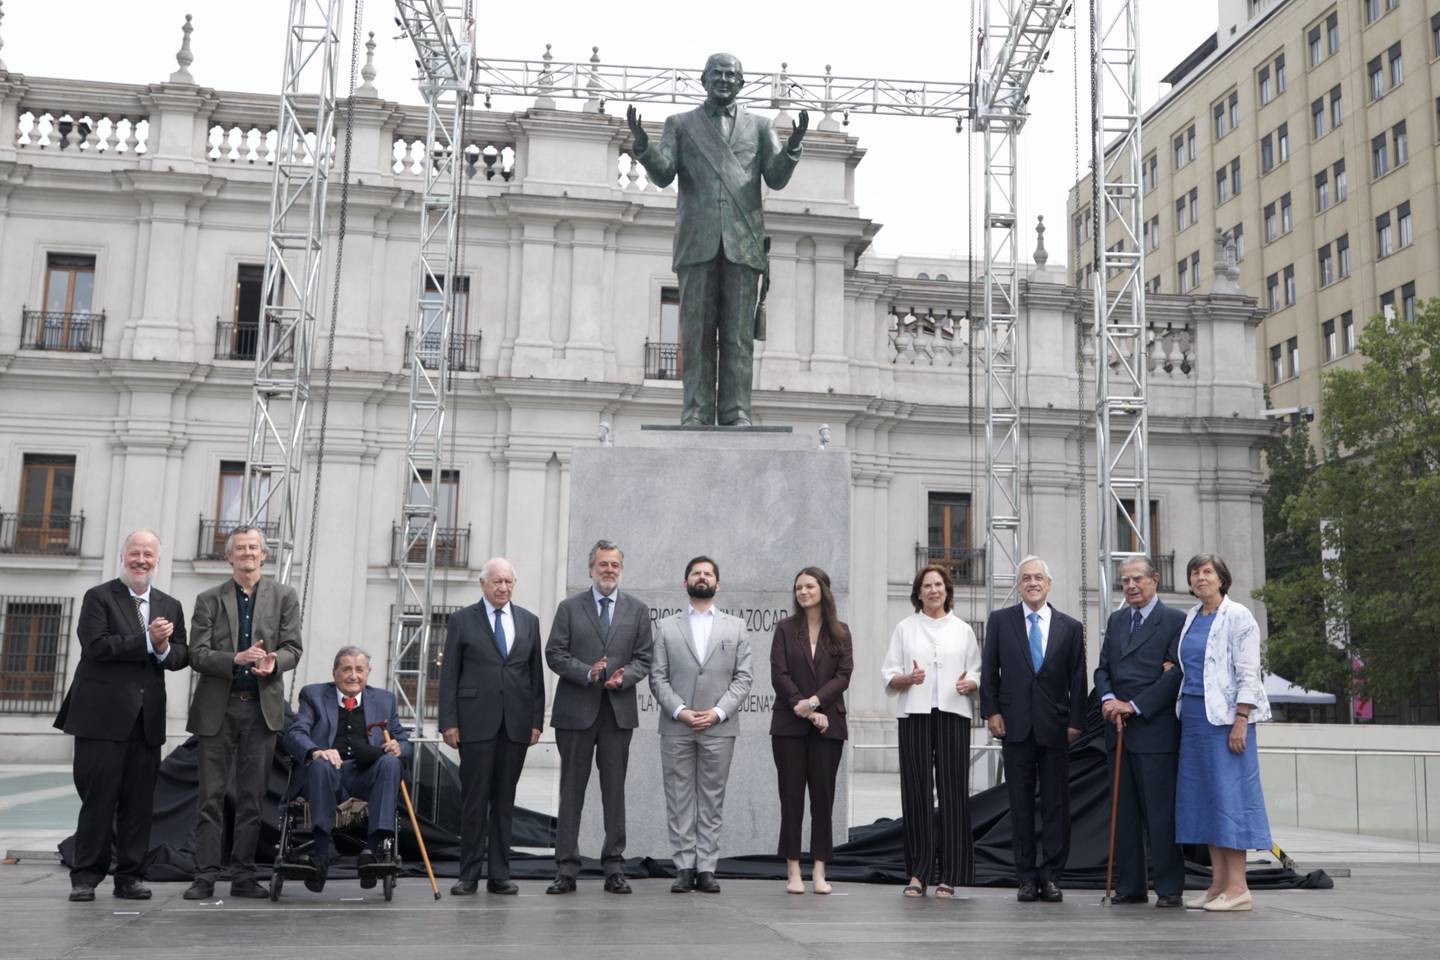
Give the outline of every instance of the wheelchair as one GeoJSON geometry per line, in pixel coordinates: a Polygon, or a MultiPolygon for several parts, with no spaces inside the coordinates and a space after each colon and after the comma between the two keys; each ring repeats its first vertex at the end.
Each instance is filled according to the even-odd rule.
{"type": "MultiPolygon", "coordinates": [[[[313,841],[296,835],[310,832],[312,826],[310,804],[300,793],[301,787],[297,780],[297,764],[290,763],[285,799],[281,801],[279,823],[280,832],[270,887],[270,901],[278,901],[286,880],[302,882],[314,878],[316,871],[308,861],[313,852],[313,841]]],[[[332,854],[356,855],[365,846],[368,828],[368,803],[352,796],[337,806],[335,826],[331,836],[332,854]]],[[[373,880],[380,885],[385,901],[391,901],[398,876],[403,866],[398,847],[400,827],[400,804],[397,804],[391,834],[375,852],[376,862],[359,867],[360,881],[373,880]]]]}

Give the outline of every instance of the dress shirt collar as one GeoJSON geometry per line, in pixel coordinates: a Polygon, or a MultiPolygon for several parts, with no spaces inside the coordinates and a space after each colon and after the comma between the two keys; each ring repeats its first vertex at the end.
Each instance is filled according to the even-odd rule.
{"type": "MultiPolygon", "coordinates": [[[[618,586],[607,596],[600,593],[598,589],[592,584],[591,590],[592,600],[598,612],[600,605],[602,599],[609,599],[614,603],[618,603],[619,590],[618,586]]],[[[612,605],[612,616],[614,608],[612,605]]]]}
{"type": "MultiPolygon", "coordinates": [[[[487,616],[487,620],[493,624],[494,619],[497,608],[492,605],[488,598],[482,597],[482,601],[485,607],[487,616]]],[[[503,607],[498,608],[504,616],[508,617],[512,616],[511,603],[507,602],[503,607]]]]}
{"type": "MultiPolygon", "coordinates": [[[[1139,611],[1141,615],[1141,623],[1147,623],[1159,602],[1158,594],[1151,598],[1149,602],[1143,607],[1139,611]]],[[[1131,607],[1132,611],[1136,608],[1131,607]]]]}
{"type": "Polygon", "coordinates": [[[1023,616],[1028,628],[1030,614],[1035,613],[1039,615],[1038,624],[1042,629],[1047,629],[1051,618],[1051,608],[1047,601],[1039,610],[1031,610],[1022,600],[1021,607],[1023,616]]]}
{"type": "Polygon", "coordinates": [[[703,618],[708,619],[713,621],[715,612],[713,606],[703,612],[696,610],[692,604],[688,608],[687,615],[690,619],[703,618]]]}
{"type": "Polygon", "coordinates": [[[705,107],[708,116],[714,119],[718,119],[722,115],[730,118],[735,119],[737,115],[737,104],[733,101],[728,104],[723,104],[707,101],[705,107]]]}
{"type": "MultiPolygon", "coordinates": [[[[342,692],[337,685],[336,687],[337,701],[343,710],[344,705],[344,700],[347,695],[342,692]]],[[[355,698],[357,709],[363,701],[363,688],[355,694],[355,698]]]]}
{"type": "Polygon", "coordinates": [[[132,598],[139,598],[144,604],[150,604],[152,587],[147,585],[146,589],[142,592],[138,593],[127,586],[127,590],[132,598]]]}

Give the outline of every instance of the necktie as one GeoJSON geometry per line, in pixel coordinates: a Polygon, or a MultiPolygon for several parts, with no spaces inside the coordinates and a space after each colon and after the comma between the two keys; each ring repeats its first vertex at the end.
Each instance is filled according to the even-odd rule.
{"type": "Polygon", "coordinates": [[[495,641],[500,654],[503,660],[507,655],[507,640],[504,629],[501,610],[497,608],[495,612],[494,631],[495,641]]]}
{"type": "Polygon", "coordinates": [[[145,618],[143,610],[144,598],[132,595],[132,600],[134,604],[137,617],[142,628],[142,632],[146,632],[149,628],[145,618]]]}
{"type": "Polygon", "coordinates": [[[351,696],[345,696],[342,701],[344,708],[348,711],[353,711],[356,706],[356,699],[351,696]]]}
{"type": "Polygon", "coordinates": [[[1142,613],[1138,610],[1134,610],[1132,613],[1132,620],[1130,633],[1132,637],[1141,627],[1143,620],[1142,613]]]}
{"type": "Polygon", "coordinates": [[[611,624],[611,615],[610,610],[612,598],[603,596],[600,600],[601,607],[600,622],[602,636],[607,637],[611,624]]]}
{"type": "Polygon", "coordinates": [[[728,141],[733,130],[734,118],[730,113],[722,109],[719,118],[719,124],[722,137],[728,141]]]}
{"type": "Polygon", "coordinates": [[[1031,656],[1034,669],[1038,673],[1042,664],[1044,654],[1039,624],[1039,613],[1032,612],[1027,616],[1030,624],[1028,635],[1031,656]]]}

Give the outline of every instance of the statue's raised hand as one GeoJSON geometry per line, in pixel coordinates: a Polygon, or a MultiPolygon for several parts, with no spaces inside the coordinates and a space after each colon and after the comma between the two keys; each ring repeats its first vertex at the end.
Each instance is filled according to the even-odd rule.
{"type": "Polygon", "coordinates": [[[790,153],[798,150],[808,129],[809,122],[808,111],[800,110],[796,122],[788,139],[786,148],[790,153]]]}
{"type": "Polygon", "coordinates": [[[648,148],[648,136],[644,130],[641,122],[641,118],[634,105],[628,105],[626,112],[626,120],[632,136],[633,152],[637,156],[646,152],[648,148]]]}

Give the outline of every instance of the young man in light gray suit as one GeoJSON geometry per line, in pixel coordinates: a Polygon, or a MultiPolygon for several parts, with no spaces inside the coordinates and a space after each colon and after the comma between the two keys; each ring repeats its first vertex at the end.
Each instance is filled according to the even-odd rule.
{"type": "Polygon", "coordinates": [[[545,650],[546,661],[558,677],[551,714],[561,766],[556,853],[557,875],[546,894],[574,893],[581,862],[578,845],[581,813],[593,763],[598,766],[605,834],[601,855],[607,893],[628,894],[632,891],[623,873],[625,838],[625,783],[632,732],[639,724],[635,687],[649,674],[653,643],[648,604],[619,589],[624,554],[614,542],[602,539],[592,547],[587,564],[593,585],[558,604],[545,650]]]}
{"type": "Polygon", "coordinates": [[[677,875],[670,891],[683,894],[693,888],[708,893],[721,892],[714,875],[718,860],[724,795],[739,724],[738,711],[752,684],[751,653],[743,621],[713,607],[719,581],[718,564],[701,555],[687,563],[684,583],[691,602],[688,609],[658,622],[650,687],[660,706],[661,761],[665,782],[668,828],[677,875]]]}

